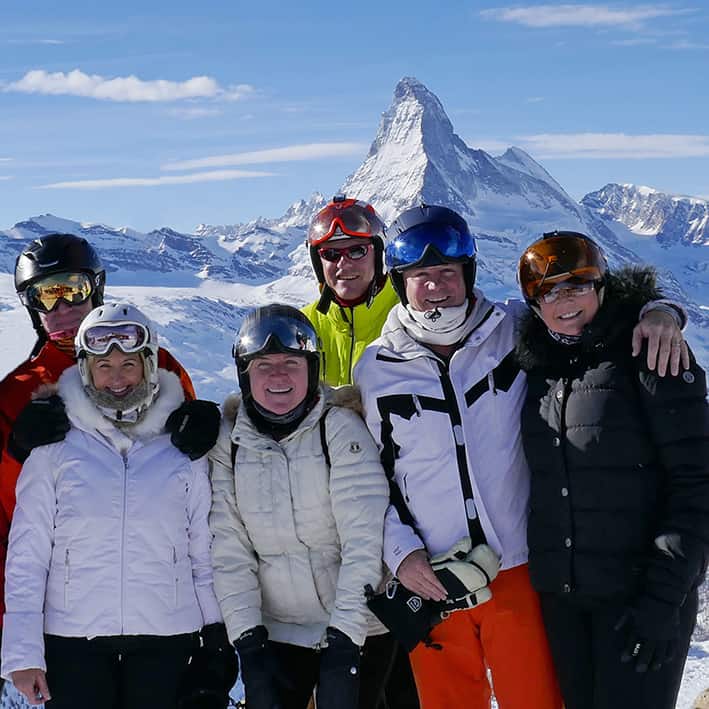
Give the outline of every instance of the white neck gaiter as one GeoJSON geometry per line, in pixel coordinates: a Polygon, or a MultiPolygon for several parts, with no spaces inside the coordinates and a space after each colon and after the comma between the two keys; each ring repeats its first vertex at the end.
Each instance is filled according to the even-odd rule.
{"type": "Polygon", "coordinates": [[[467,299],[459,306],[447,307],[424,311],[413,310],[408,304],[405,308],[401,303],[397,307],[397,314],[401,323],[413,338],[422,343],[437,345],[451,345],[458,342],[471,332],[477,320],[469,316],[469,300],[467,299]]]}

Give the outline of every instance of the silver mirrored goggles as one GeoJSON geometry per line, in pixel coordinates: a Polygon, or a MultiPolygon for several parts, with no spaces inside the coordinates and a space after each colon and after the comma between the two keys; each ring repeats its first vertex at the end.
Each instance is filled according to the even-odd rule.
{"type": "Polygon", "coordinates": [[[141,351],[149,341],[149,334],[146,327],[139,323],[109,323],[96,325],[87,329],[82,335],[80,344],[81,349],[92,355],[104,355],[115,345],[123,352],[129,354],[141,351]]]}
{"type": "Polygon", "coordinates": [[[263,319],[257,318],[243,326],[237,336],[232,353],[234,358],[250,358],[260,354],[279,353],[293,353],[297,354],[318,353],[318,339],[315,330],[304,323],[292,318],[272,316],[263,319]]]}

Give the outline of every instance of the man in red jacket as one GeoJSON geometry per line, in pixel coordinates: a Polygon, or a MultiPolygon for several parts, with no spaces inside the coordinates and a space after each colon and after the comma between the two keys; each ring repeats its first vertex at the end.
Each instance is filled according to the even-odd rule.
{"type": "MultiPolygon", "coordinates": [[[[103,304],[105,271],[95,250],[85,239],[71,234],[51,234],[32,241],[17,258],[15,273],[15,284],[18,295],[28,311],[37,335],[37,340],[29,357],[0,382],[0,585],[4,588],[4,573],[8,534],[15,505],[15,488],[22,464],[33,447],[63,439],[70,425],[59,397],[44,399],[32,397],[41,385],[56,382],[63,371],[75,364],[74,337],[82,320],[93,308],[103,304]]],[[[173,444],[194,459],[207,452],[215,442],[219,423],[219,413],[216,405],[195,399],[195,392],[188,374],[167,350],[159,349],[158,366],[179,375],[187,400],[167,421],[173,444]]],[[[4,612],[4,603],[0,596],[0,613],[4,612]]]]}

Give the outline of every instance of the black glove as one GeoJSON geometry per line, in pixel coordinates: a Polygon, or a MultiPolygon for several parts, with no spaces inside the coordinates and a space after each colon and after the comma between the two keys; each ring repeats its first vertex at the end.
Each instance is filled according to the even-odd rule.
{"type": "Polygon", "coordinates": [[[21,410],[15,422],[8,441],[8,449],[14,458],[23,464],[35,447],[64,440],[66,434],[70,428],[70,423],[66,413],[64,403],[58,395],[54,395],[48,398],[32,400],[21,410]]]}
{"type": "Polygon", "coordinates": [[[166,432],[171,434],[171,443],[193,461],[206,454],[215,444],[218,437],[221,417],[219,409],[214,402],[196,399],[191,401],[185,401],[169,415],[165,425],[166,432]]]}
{"type": "Polygon", "coordinates": [[[229,644],[225,626],[221,623],[214,623],[203,627],[201,632],[202,646],[195,649],[190,659],[189,664],[183,673],[179,683],[177,709],[226,709],[229,705],[229,693],[236,682],[238,674],[238,659],[234,648],[229,644]]]}
{"type": "Polygon", "coordinates": [[[234,644],[239,654],[242,680],[244,684],[247,706],[251,709],[282,709],[276,684],[276,679],[279,675],[278,664],[268,643],[268,634],[266,628],[261,625],[246,631],[236,640],[234,644]]]}
{"type": "Polygon", "coordinates": [[[648,596],[641,596],[628,607],[615,626],[615,630],[625,633],[621,662],[635,662],[636,672],[645,672],[650,668],[655,671],[674,657],[679,638],[679,608],[648,596]]]}
{"type": "Polygon", "coordinates": [[[321,652],[320,658],[319,677],[316,698],[318,709],[357,709],[359,702],[360,668],[361,650],[348,636],[336,628],[328,627],[326,631],[327,645],[321,652]]]}

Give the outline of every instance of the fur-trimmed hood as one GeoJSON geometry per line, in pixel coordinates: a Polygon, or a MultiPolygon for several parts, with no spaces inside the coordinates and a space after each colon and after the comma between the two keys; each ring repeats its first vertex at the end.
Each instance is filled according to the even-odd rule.
{"type": "Polygon", "coordinates": [[[56,392],[64,402],[71,425],[88,432],[96,432],[109,439],[118,450],[123,451],[130,449],[134,440],[151,438],[164,433],[165,424],[168,417],[184,400],[184,391],[177,375],[164,369],[158,369],[160,388],[159,394],[147,409],[143,418],[136,423],[130,426],[130,437],[115,425],[111,420],[103,416],[85,391],[77,364],[64,371],[56,384],[56,392]]]}
{"type": "MultiPolygon", "coordinates": [[[[363,416],[363,410],[359,388],[353,385],[346,385],[339,387],[333,387],[321,382],[319,386],[319,397],[323,403],[323,410],[335,406],[349,409],[363,416]]],[[[240,393],[232,392],[225,400],[222,407],[224,421],[231,429],[234,425],[242,400],[240,393]]]]}
{"type": "Polygon", "coordinates": [[[656,272],[652,267],[630,267],[623,268],[606,276],[603,303],[592,322],[586,326],[577,345],[562,345],[550,336],[547,327],[539,316],[531,309],[520,321],[516,355],[521,368],[526,371],[539,368],[557,371],[570,367],[570,353],[574,359],[578,354],[587,356],[595,352],[599,353],[613,347],[625,345],[625,335],[629,334],[637,323],[640,310],[646,303],[664,297],[656,284],[656,272]]]}

